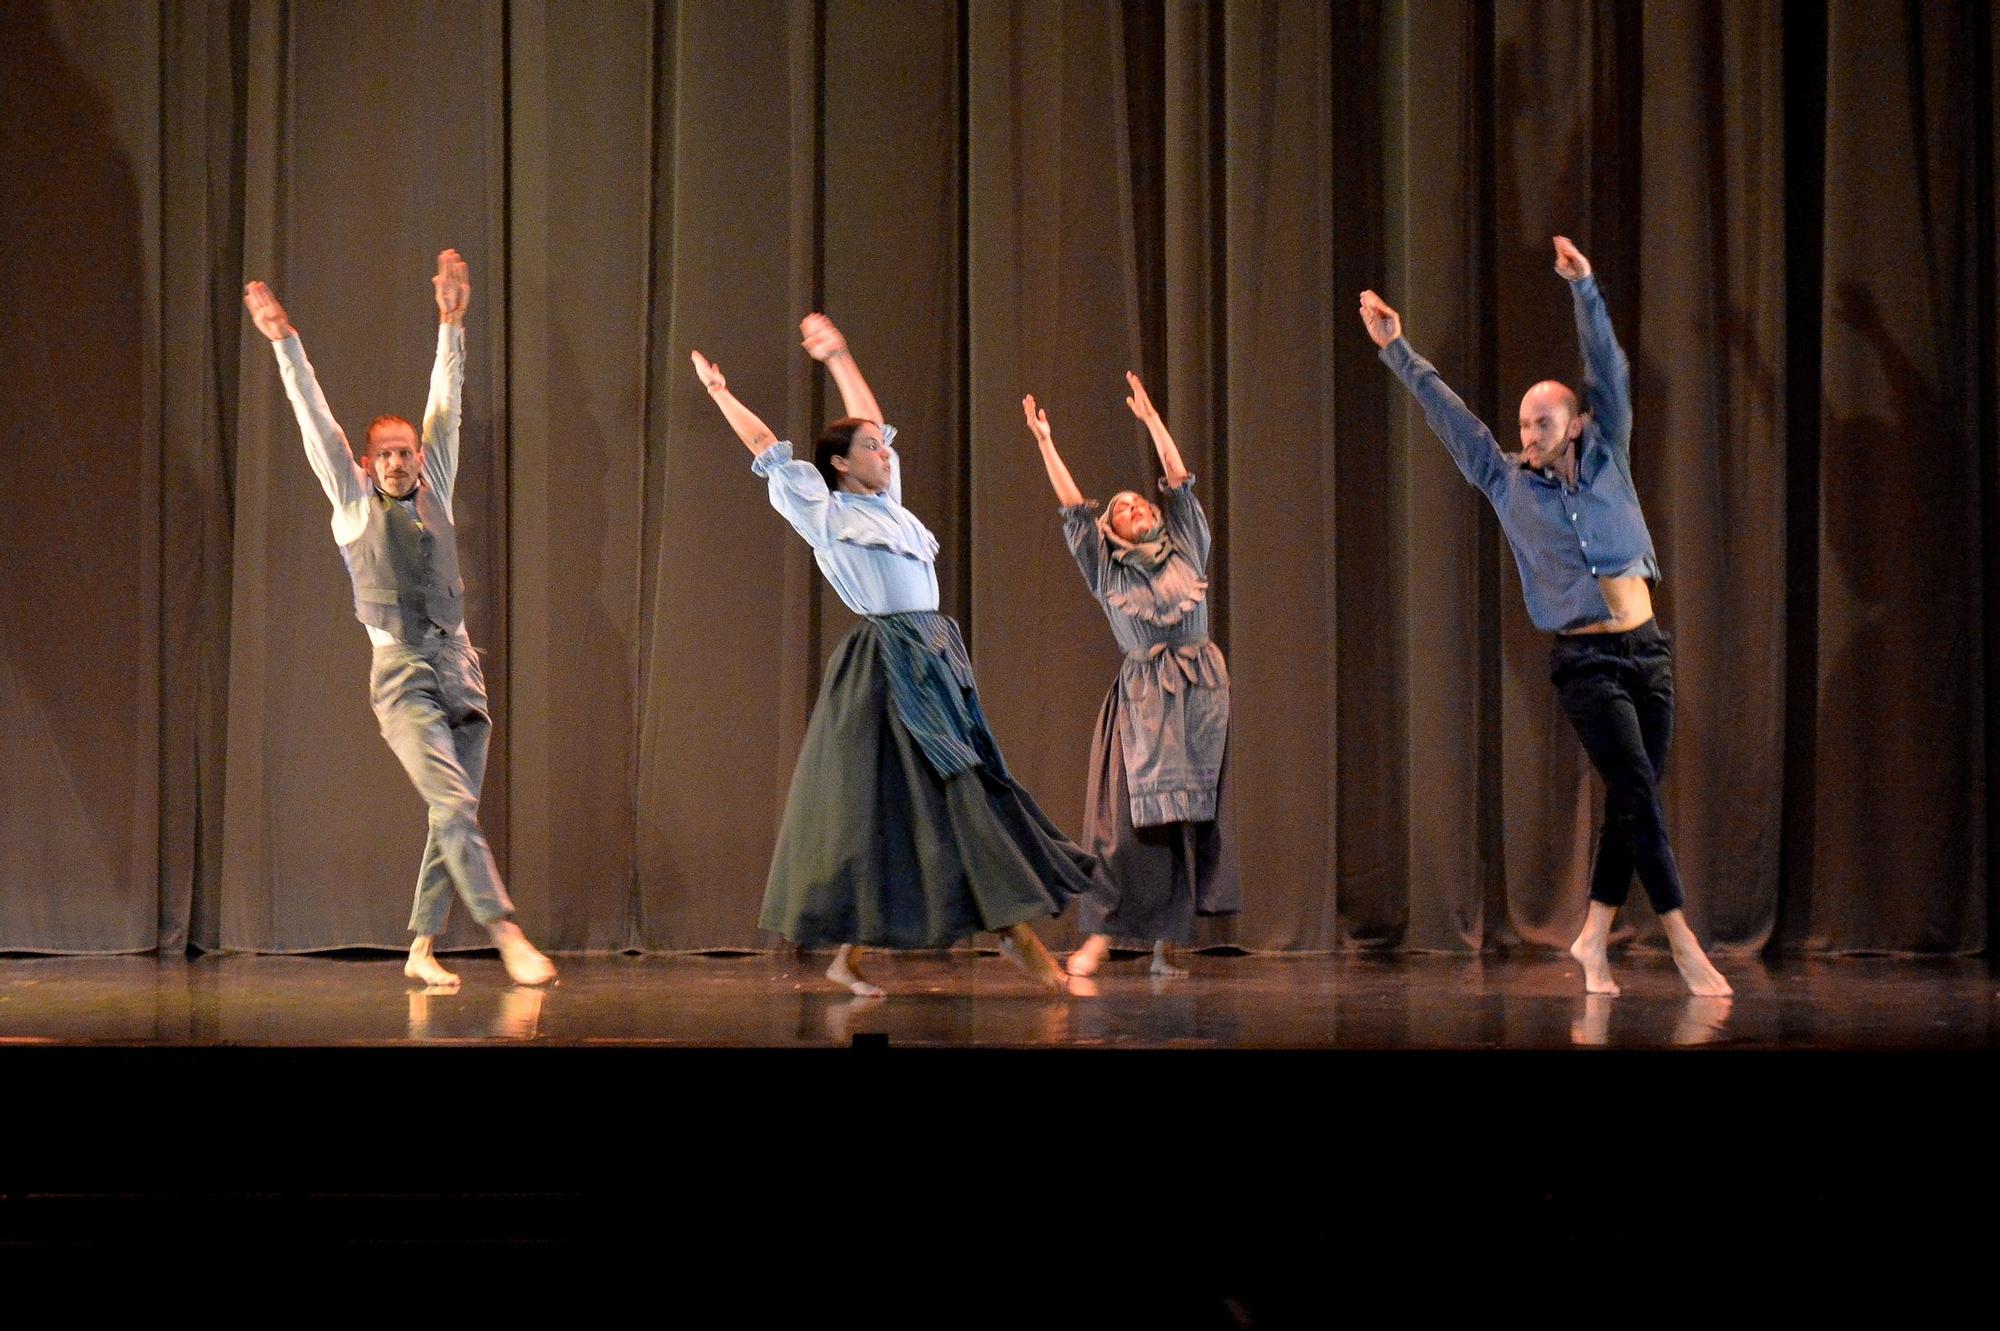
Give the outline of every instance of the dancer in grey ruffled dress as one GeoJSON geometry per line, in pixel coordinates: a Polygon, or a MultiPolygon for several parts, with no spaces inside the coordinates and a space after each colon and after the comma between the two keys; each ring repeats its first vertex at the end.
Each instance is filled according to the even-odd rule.
{"type": "Polygon", "coordinates": [[[1241,907],[1232,818],[1224,794],[1230,695],[1224,654],[1208,637],[1208,525],[1174,441],[1137,376],[1129,373],[1127,404],[1151,435],[1164,472],[1161,507],[1128,490],[1115,495],[1102,512],[1079,491],[1054,444],[1048,418],[1030,395],[1022,404],[1062,510],[1067,542],[1126,659],[1097,716],[1082,845],[1101,860],[1103,871],[1080,905],[1079,918],[1091,937],[1067,962],[1072,975],[1089,975],[1098,968],[1115,937],[1153,943],[1152,973],[1181,975],[1171,945],[1193,941],[1196,916],[1233,913],[1241,907]]]}

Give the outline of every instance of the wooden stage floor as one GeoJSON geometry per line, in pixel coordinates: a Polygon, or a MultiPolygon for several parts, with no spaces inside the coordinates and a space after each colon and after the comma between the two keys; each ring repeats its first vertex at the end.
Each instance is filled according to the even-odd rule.
{"type": "Polygon", "coordinates": [[[887,1000],[851,999],[822,980],[823,956],[566,957],[559,983],[542,992],[511,987],[491,954],[454,960],[465,983],[455,992],[428,993],[402,978],[398,961],[379,957],[0,958],[0,1045],[357,1047],[476,1043],[777,1050],[865,1044],[931,1049],[1542,1051],[1576,1048],[1762,1050],[1990,1051],[2000,1047],[2000,978],[1987,960],[1723,959],[1737,995],[1731,1000],[1689,998],[1664,954],[1617,957],[1620,997],[1584,996],[1576,966],[1564,956],[1190,956],[1187,978],[1151,979],[1140,956],[1111,960],[1082,995],[1047,999],[996,955],[961,953],[871,957],[871,973],[892,991],[887,1000]]]}

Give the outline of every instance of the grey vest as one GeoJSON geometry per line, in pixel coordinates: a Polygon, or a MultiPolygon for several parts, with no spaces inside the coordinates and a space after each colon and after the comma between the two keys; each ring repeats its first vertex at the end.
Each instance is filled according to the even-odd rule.
{"type": "Polygon", "coordinates": [[[404,642],[420,642],[431,627],[451,634],[463,623],[463,585],[458,566],[454,529],[441,504],[432,499],[428,488],[420,485],[415,492],[415,519],[403,504],[375,489],[371,492],[367,525],[361,535],[341,549],[354,587],[356,616],[361,622],[384,630],[404,642]]]}

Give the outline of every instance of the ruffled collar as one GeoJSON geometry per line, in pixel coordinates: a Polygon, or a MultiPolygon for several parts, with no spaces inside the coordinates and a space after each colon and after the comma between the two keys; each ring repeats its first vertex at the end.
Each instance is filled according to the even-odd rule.
{"type": "Polygon", "coordinates": [[[883,550],[928,564],[935,563],[940,543],[924,524],[900,504],[886,494],[862,494],[846,491],[835,491],[830,496],[829,532],[835,540],[847,545],[883,550]]]}
{"type": "Polygon", "coordinates": [[[1197,574],[1189,559],[1171,557],[1179,552],[1171,550],[1159,565],[1150,568],[1137,561],[1115,558],[1107,570],[1114,585],[1106,588],[1104,598],[1107,604],[1124,614],[1160,628],[1175,628],[1205,600],[1208,581],[1197,574]]]}

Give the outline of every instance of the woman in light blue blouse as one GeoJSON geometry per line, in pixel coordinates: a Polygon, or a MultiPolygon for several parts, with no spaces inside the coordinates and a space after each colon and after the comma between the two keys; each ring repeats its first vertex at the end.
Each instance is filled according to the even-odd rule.
{"type": "Polygon", "coordinates": [[[767,482],[772,504],[812,546],[818,566],[847,607],[865,618],[841,642],[830,659],[797,764],[767,884],[760,924],[801,945],[838,948],[826,976],[859,996],[882,993],[858,969],[861,947],[933,948],[951,945],[982,929],[1001,935],[1003,952],[1052,992],[1065,989],[1065,976],[1026,922],[1060,912],[1067,900],[1089,889],[1095,861],[1060,833],[1009,774],[981,707],[958,626],[938,612],[937,539],[903,505],[895,438],[838,330],[823,314],[802,320],[803,345],[834,377],[848,414],[821,433],[812,463],[803,462],[730,392],[720,369],[696,350],[691,357],[702,382],[754,459],[752,471],[767,482]]]}
{"type": "Polygon", "coordinates": [[[1067,960],[1071,975],[1094,974],[1115,936],[1152,943],[1151,973],[1162,977],[1186,974],[1172,957],[1173,944],[1193,941],[1196,916],[1234,913],[1241,905],[1233,826],[1223,789],[1230,714],[1230,682],[1222,651],[1209,639],[1207,583],[1210,530],[1175,441],[1136,374],[1127,373],[1127,406],[1148,430],[1162,467],[1160,507],[1133,491],[1119,492],[1102,511],[1085,499],[1056,448],[1047,415],[1029,395],[1022,406],[1061,509],[1067,543],[1091,593],[1099,601],[1124,660],[1099,712],[1092,743],[1083,842],[1104,868],[1078,911],[1088,941],[1067,960]]]}

